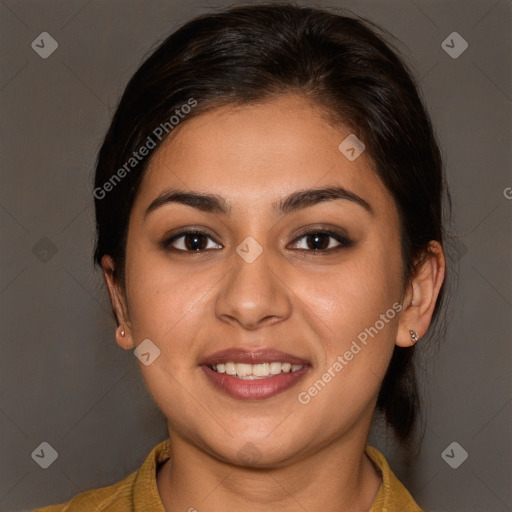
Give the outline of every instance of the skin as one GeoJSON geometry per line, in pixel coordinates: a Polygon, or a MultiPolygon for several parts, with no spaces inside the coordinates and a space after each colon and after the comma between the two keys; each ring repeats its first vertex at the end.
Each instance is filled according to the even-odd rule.
{"type": "MultiPolygon", "coordinates": [[[[410,328],[422,337],[427,330],[444,276],[445,262],[440,244],[434,242],[411,282],[403,283],[398,214],[393,198],[375,173],[366,152],[351,163],[337,148],[351,130],[329,125],[318,108],[301,97],[289,94],[241,108],[221,108],[182,123],[153,156],[131,213],[126,250],[125,282],[115,281],[113,260],[105,255],[102,265],[118,321],[116,340],[123,349],[132,350],[143,340],[149,337],[162,352],[151,366],[139,365],[149,390],[167,419],[172,456],[158,471],[158,490],[167,512],[195,509],[222,512],[239,510],[266,511],[278,505],[280,511],[369,511],[382,480],[364,451],[380,386],[395,346],[411,346],[410,328]],[[228,347],[276,348],[308,360],[312,366],[298,385],[269,399],[252,401],[231,398],[212,387],[198,365],[203,357],[228,347]],[[306,406],[297,397],[319,379],[365,328],[371,327],[397,301],[403,308],[306,406]],[[370,203],[373,213],[347,199],[325,201],[287,214],[276,214],[271,203],[298,190],[340,185],[370,203]],[[146,208],[164,191],[173,187],[218,194],[231,205],[231,215],[203,212],[189,205],[167,203],[145,216],[146,208]],[[348,236],[354,245],[314,254],[314,239],[300,236],[307,228],[332,229],[348,236]],[[200,253],[181,252],[188,238],[178,238],[166,249],[160,243],[183,228],[197,227],[212,237],[199,240],[208,249],[200,253]],[[256,240],[264,252],[249,264],[235,250],[248,235],[256,240]],[[240,463],[239,453],[249,441],[256,449],[257,456],[240,463]]],[[[340,242],[325,235],[323,247],[340,247],[340,242]]]]}

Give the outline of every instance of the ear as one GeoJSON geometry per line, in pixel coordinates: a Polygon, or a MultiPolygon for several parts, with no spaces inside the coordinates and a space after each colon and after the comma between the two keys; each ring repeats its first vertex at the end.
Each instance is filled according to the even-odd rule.
{"type": "Polygon", "coordinates": [[[410,281],[402,305],[402,313],[400,318],[396,344],[403,347],[411,346],[415,343],[411,337],[410,330],[416,332],[419,340],[425,335],[430,325],[436,302],[445,277],[446,265],[442,247],[438,241],[431,241],[426,252],[421,260],[417,269],[410,281]]]}
{"type": "Polygon", "coordinates": [[[116,277],[114,261],[110,255],[104,255],[101,260],[101,264],[109,293],[112,306],[118,325],[116,332],[116,341],[122,348],[127,350],[135,348],[133,340],[131,325],[124,290],[116,277]]]}

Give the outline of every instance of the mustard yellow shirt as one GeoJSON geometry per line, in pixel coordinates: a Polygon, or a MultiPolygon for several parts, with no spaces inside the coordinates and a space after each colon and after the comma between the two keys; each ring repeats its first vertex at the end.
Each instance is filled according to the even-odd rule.
{"type": "MultiPolygon", "coordinates": [[[[80,493],[67,503],[37,509],[32,512],[165,512],[157,489],[156,472],[158,464],[165,462],[170,456],[170,441],[168,439],[154,447],[140,468],[135,472],[116,484],[80,493]]],[[[369,512],[427,512],[417,505],[410,494],[394,474],[390,468],[384,456],[376,448],[366,445],[365,451],[382,475],[382,482],[377,495],[369,512]]]]}

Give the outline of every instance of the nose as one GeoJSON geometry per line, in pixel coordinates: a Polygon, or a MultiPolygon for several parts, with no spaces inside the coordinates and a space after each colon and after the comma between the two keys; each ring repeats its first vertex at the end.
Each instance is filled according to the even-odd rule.
{"type": "Polygon", "coordinates": [[[225,279],[216,300],[216,314],[222,321],[238,325],[248,330],[255,330],[284,320],[290,316],[292,310],[291,291],[285,283],[284,273],[280,268],[276,257],[270,249],[263,249],[260,255],[252,262],[250,258],[246,259],[235,252],[232,270],[225,279]]]}

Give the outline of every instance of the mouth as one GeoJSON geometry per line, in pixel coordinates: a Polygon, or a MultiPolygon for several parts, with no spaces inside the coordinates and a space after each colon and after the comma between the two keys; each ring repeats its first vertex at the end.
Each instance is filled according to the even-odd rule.
{"type": "Polygon", "coordinates": [[[228,349],[216,353],[203,360],[200,365],[209,382],[213,385],[214,389],[219,390],[233,398],[255,400],[260,400],[272,397],[292,387],[309,371],[311,364],[305,359],[276,350],[266,349],[253,350],[233,349],[228,349]]]}

